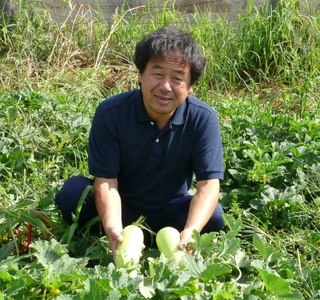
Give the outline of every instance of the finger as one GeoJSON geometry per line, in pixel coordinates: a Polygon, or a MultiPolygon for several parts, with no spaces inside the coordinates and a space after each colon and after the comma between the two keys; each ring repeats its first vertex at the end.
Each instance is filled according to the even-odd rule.
{"type": "Polygon", "coordinates": [[[187,244],[186,248],[185,248],[188,254],[192,254],[191,255],[195,253],[195,251],[191,248],[190,244],[187,244]]]}
{"type": "Polygon", "coordinates": [[[189,242],[190,238],[189,236],[182,233],[181,235],[181,239],[178,245],[178,248],[181,249],[185,249],[187,246],[189,242]]]}
{"type": "Polygon", "coordinates": [[[182,250],[186,248],[186,244],[183,242],[181,242],[178,244],[178,248],[182,250]]]}

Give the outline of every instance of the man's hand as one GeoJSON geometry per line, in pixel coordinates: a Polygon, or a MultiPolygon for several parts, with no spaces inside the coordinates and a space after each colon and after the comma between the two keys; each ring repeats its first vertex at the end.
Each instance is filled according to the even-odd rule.
{"type": "Polygon", "coordinates": [[[185,249],[189,254],[193,254],[193,252],[190,248],[189,246],[192,241],[193,241],[192,236],[193,230],[190,228],[185,228],[180,234],[181,237],[180,240],[178,247],[181,249],[185,249]]]}
{"type": "Polygon", "coordinates": [[[189,211],[188,216],[184,230],[181,233],[181,239],[179,245],[180,249],[186,249],[188,253],[193,253],[193,252],[188,245],[192,242],[192,238],[193,230],[201,231],[208,221],[214,212],[216,208],[218,201],[219,197],[220,183],[219,179],[208,179],[210,180],[197,181],[197,190],[190,203],[189,211]]]}
{"type": "Polygon", "coordinates": [[[123,228],[113,227],[111,228],[106,229],[106,234],[108,238],[112,252],[113,256],[114,263],[116,261],[116,257],[118,244],[122,242],[123,238],[121,233],[123,228]]]}
{"type": "Polygon", "coordinates": [[[118,192],[118,184],[116,178],[105,179],[107,178],[95,178],[94,184],[95,194],[95,202],[98,213],[101,219],[104,230],[108,238],[113,255],[115,261],[118,243],[122,241],[122,224],[121,205],[121,201],[120,196],[118,192]]]}

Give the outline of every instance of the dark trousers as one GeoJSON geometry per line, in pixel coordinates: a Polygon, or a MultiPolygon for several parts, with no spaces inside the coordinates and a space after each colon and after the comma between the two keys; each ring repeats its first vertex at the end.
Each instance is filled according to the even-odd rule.
{"type": "MultiPolygon", "coordinates": [[[[130,205],[122,203],[122,221],[124,227],[136,221],[141,216],[146,217],[145,222],[150,229],[156,233],[162,228],[166,226],[171,226],[182,232],[188,216],[189,206],[192,196],[190,195],[186,195],[173,201],[163,208],[152,211],[144,211],[130,205]]],[[[75,176],[70,178],[66,181],[57,195],[55,201],[62,214],[63,219],[70,225],[72,222],[72,214],[74,214],[82,194],[88,185],[93,185],[93,180],[85,177],[75,176]]],[[[82,206],[78,221],[79,226],[81,227],[98,215],[92,194],[89,192],[82,206]]],[[[222,216],[224,211],[218,202],[217,208],[201,232],[202,233],[206,233],[223,229],[225,225],[222,216]]],[[[146,245],[150,244],[150,235],[145,234],[145,243],[146,245]]],[[[95,224],[93,227],[93,232],[98,233],[99,224],[95,224]]]]}

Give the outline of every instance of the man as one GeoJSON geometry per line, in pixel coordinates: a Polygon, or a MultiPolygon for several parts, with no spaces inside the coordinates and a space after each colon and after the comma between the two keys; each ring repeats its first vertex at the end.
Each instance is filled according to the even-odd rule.
{"type": "Polygon", "coordinates": [[[173,226],[181,232],[181,240],[179,246],[183,248],[188,247],[194,229],[202,233],[223,229],[224,225],[222,216],[223,210],[218,202],[220,186],[219,182],[223,177],[223,159],[221,138],[217,116],[212,108],[189,94],[193,83],[200,78],[207,62],[199,47],[189,35],[183,32],[169,27],[165,27],[153,32],[138,43],[135,50],[134,61],[138,70],[138,78],[140,89],[122,93],[105,100],[99,105],[94,116],[89,138],[89,170],[94,180],[82,177],[72,177],[65,183],[56,199],[57,204],[67,222],[71,223],[71,215],[74,211],[82,192],[89,183],[94,185],[94,197],[88,196],[82,208],[80,216],[80,224],[84,224],[98,214],[115,257],[117,245],[122,241],[122,229],[142,216],[146,218],[145,223],[155,232],[166,226],[173,226]],[[193,196],[188,193],[192,185],[194,175],[196,180],[196,191],[193,196]]]}

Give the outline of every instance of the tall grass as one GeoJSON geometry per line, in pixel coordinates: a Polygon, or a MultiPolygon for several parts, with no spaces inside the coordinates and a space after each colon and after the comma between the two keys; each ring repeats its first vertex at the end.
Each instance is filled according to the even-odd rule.
{"type": "Polygon", "coordinates": [[[221,91],[244,87],[248,89],[266,84],[272,86],[280,84],[294,87],[304,85],[304,90],[313,89],[318,85],[320,52],[319,47],[320,43],[319,22],[317,15],[303,15],[296,6],[297,0],[280,1],[278,6],[270,12],[270,6],[252,7],[235,21],[229,21],[222,17],[213,16],[209,11],[200,11],[187,15],[180,13],[172,7],[167,6],[162,9],[151,10],[147,5],[127,10],[121,9],[114,14],[111,25],[105,22],[102,15],[93,14],[89,8],[80,10],[78,6],[72,6],[66,19],[60,23],[55,22],[48,11],[42,6],[21,5],[14,23],[3,26],[0,36],[1,70],[2,68],[1,80],[4,90],[15,90],[27,88],[41,87],[46,90],[56,88],[56,84],[64,86],[66,73],[74,79],[73,71],[80,70],[93,79],[95,83],[102,84],[101,76],[120,68],[127,74],[121,78],[126,80],[129,86],[135,83],[134,69],[132,65],[132,55],[135,44],[144,34],[162,26],[170,24],[189,31],[195,36],[203,48],[208,58],[207,72],[202,83],[205,89],[210,88],[221,91]]]}

